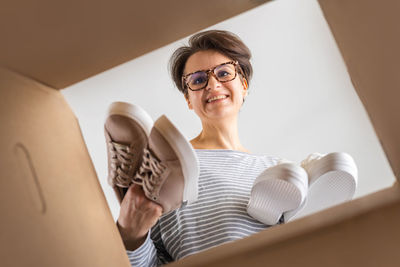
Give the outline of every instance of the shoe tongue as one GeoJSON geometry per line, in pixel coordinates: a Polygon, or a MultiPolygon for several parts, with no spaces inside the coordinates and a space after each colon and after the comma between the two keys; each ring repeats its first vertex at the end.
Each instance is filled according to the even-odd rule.
{"type": "Polygon", "coordinates": [[[305,159],[301,162],[301,167],[302,167],[307,170],[312,164],[324,156],[323,154],[317,153],[312,153],[305,159]]]}

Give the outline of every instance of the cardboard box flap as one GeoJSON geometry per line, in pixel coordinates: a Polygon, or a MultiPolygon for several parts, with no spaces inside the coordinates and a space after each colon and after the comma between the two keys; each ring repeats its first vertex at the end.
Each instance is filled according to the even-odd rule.
{"type": "Polygon", "coordinates": [[[345,1],[319,0],[321,7],[338,45],[345,61],[354,86],[368,114],[396,177],[400,180],[400,107],[399,103],[400,95],[400,19],[399,15],[400,7],[400,1],[392,0],[377,1],[371,0],[345,1]]]}
{"type": "Polygon", "coordinates": [[[0,168],[1,172],[0,187],[1,238],[0,247],[1,266],[69,266],[130,266],[120,237],[110,212],[82,137],[78,123],[60,92],[0,68],[0,98],[3,102],[0,106],[1,128],[0,149],[0,168]]]}
{"type": "Polygon", "coordinates": [[[278,225],[246,238],[230,243],[225,244],[182,259],[167,266],[174,267],[198,267],[202,266],[213,267],[226,266],[235,267],[250,266],[254,267],[271,266],[324,266],[328,267],[347,266],[378,266],[393,267],[398,266],[400,255],[398,251],[398,244],[400,240],[400,231],[396,231],[400,222],[400,189],[397,184],[391,188],[380,191],[370,195],[286,224],[278,225]]]}
{"type": "Polygon", "coordinates": [[[0,31],[1,35],[0,50],[0,65],[6,67],[51,87],[61,89],[139,56],[245,11],[255,7],[268,0],[233,0],[229,1],[221,0],[200,2],[193,0],[181,1],[177,0],[159,1],[116,0],[56,1],[45,0],[31,1],[27,0],[21,1],[7,0],[2,2],[0,13],[0,31]]]}

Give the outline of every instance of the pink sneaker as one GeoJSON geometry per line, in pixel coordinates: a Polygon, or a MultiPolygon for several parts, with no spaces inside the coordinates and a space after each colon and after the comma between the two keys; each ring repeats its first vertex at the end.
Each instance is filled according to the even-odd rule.
{"type": "Polygon", "coordinates": [[[107,146],[108,162],[108,182],[113,188],[120,203],[131,183],[132,178],[139,168],[142,163],[143,151],[148,142],[148,136],[153,125],[152,119],[144,110],[137,106],[128,103],[120,102],[115,102],[110,105],[104,127],[107,146]]]}
{"type": "Polygon", "coordinates": [[[183,202],[191,203],[197,200],[198,194],[198,182],[199,170],[197,157],[191,145],[167,118],[166,116],[162,116],[154,123],[148,114],[138,106],[122,102],[115,102],[110,106],[105,125],[105,135],[107,144],[108,160],[108,182],[113,188],[120,203],[132,182],[141,185],[147,197],[163,206],[163,213],[179,208],[183,202]]]}
{"type": "Polygon", "coordinates": [[[190,204],[197,200],[198,194],[198,182],[199,170],[197,157],[191,145],[168,119],[164,114],[154,124],[149,137],[148,147],[144,149],[142,164],[132,181],[139,184],[141,184],[147,197],[152,200],[160,204],[163,208],[163,214],[178,208],[185,202],[190,204]]]}

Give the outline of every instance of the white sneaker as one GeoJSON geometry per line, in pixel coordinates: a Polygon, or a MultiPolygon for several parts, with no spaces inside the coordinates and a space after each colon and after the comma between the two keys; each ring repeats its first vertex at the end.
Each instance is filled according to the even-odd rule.
{"type": "Polygon", "coordinates": [[[309,182],[308,181],[309,187],[306,201],[298,209],[290,211],[284,214],[285,223],[286,222],[305,216],[342,203],[351,199],[354,195],[357,186],[358,174],[356,165],[352,157],[346,153],[336,152],[325,155],[314,153],[308,156],[301,164],[308,174],[309,182]]]}
{"type": "Polygon", "coordinates": [[[306,171],[301,167],[295,164],[285,162],[269,168],[262,172],[254,181],[247,209],[248,214],[257,220],[267,225],[273,225],[277,224],[279,220],[285,212],[299,208],[306,198],[308,185],[308,179],[306,171]]]}

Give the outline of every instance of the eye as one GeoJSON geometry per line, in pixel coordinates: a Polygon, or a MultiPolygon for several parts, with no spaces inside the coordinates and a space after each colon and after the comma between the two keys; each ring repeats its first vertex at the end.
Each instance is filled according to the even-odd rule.
{"type": "Polygon", "coordinates": [[[200,84],[205,82],[205,78],[203,77],[199,77],[197,78],[191,82],[193,83],[191,84],[200,84]]]}
{"type": "Polygon", "coordinates": [[[233,64],[225,64],[218,66],[214,71],[214,72],[217,78],[221,81],[227,81],[232,80],[235,76],[235,68],[233,64]]]}
{"type": "Polygon", "coordinates": [[[193,85],[204,84],[206,81],[207,83],[207,74],[203,72],[199,72],[192,74],[189,78],[189,84],[193,85]]]}
{"type": "Polygon", "coordinates": [[[231,73],[225,70],[220,70],[219,72],[218,70],[217,76],[220,78],[231,75],[231,73]]]}

